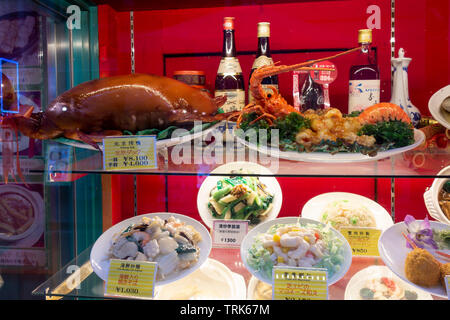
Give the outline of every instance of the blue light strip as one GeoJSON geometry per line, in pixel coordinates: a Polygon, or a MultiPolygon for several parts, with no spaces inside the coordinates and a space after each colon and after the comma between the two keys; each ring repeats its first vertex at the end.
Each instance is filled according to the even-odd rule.
{"type": "Polygon", "coordinates": [[[19,100],[20,96],[19,81],[19,63],[15,61],[4,58],[0,58],[0,75],[2,72],[3,64],[4,62],[14,64],[16,65],[16,86],[17,106],[17,110],[6,110],[4,109],[3,98],[3,79],[0,79],[0,101],[1,113],[12,113],[16,114],[19,113],[19,104],[20,106],[19,100]]]}

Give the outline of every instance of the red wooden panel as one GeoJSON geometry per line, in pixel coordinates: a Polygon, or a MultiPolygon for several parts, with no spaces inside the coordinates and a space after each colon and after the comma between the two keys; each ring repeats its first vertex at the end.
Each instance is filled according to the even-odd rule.
{"type": "Polygon", "coordinates": [[[449,20],[450,14],[450,7],[448,1],[438,1],[428,0],[414,1],[414,5],[411,5],[411,1],[405,0],[395,0],[396,12],[396,57],[399,48],[404,48],[406,52],[406,56],[413,58],[409,68],[409,89],[412,103],[417,106],[424,115],[430,115],[428,108],[428,100],[434,92],[450,83],[450,66],[448,59],[450,50],[448,38],[450,30],[449,20]]]}
{"type": "Polygon", "coordinates": [[[429,216],[424,202],[423,195],[427,187],[432,186],[433,179],[428,179],[422,178],[420,179],[395,179],[395,221],[398,222],[403,221],[405,216],[409,214],[418,219],[424,219],[427,215],[430,220],[435,220],[429,216]]]}
{"type": "Polygon", "coordinates": [[[166,212],[165,199],[165,176],[153,176],[137,175],[137,214],[142,214],[154,212],[166,212]]]}
{"type": "Polygon", "coordinates": [[[99,62],[100,76],[101,78],[109,76],[131,73],[131,48],[130,25],[130,16],[129,12],[117,12],[107,5],[101,5],[98,9],[98,24],[99,28],[98,32],[99,48],[99,62]]]}

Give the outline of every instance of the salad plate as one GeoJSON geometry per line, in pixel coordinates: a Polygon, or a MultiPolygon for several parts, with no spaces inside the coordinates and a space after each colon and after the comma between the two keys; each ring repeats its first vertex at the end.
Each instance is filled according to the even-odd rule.
{"type": "Polygon", "coordinates": [[[363,269],[354,274],[346,286],[344,300],[364,300],[372,296],[370,299],[378,300],[433,300],[432,296],[427,292],[412,286],[398,277],[386,266],[378,266],[374,265],[363,269]]]}
{"type": "Polygon", "coordinates": [[[450,85],[446,85],[448,86],[442,88],[433,94],[429,100],[428,105],[429,110],[433,118],[440,123],[440,124],[450,130],[450,111],[446,111],[442,106],[443,101],[449,97],[450,97],[450,85]]]}
{"type": "Polygon", "coordinates": [[[341,279],[347,272],[350,267],[352,260],[352,252],[349,244],[343,235],[333,228],[315,220],[299,217],[283,217],[261,223],[247,233],[242,242],[240,252],[242,261],[251,274],[259,280],[273,285],[272,272],[274,264],[269,256],[271,255],[269,251],[263,248],[262,244],[261,237],[268,233],[272,234],[273,229],[285,225],[294,225],[308,229],[316,229],[320,230],[320,237],[326,244],[328,251],[333,254],[327,254],[312,267],[326,268],[328,272],[328,285],[332,285],[341,279]]]}
{"type": "MultiPolygon", "coordinates": [[[[244,177],[246,172],[253,175],[246,178],[243,184],[246,182],[254,183],[255,181],[264,185],[268,193],[273,196],[272,200],[270,204],[269,210],[265,215],[263,221],[268,221],[276,218],[280,211],[282,203],[282,193],[281,188],[276,178],[272,176],[273,174],[269,169],[257,163],[244,161],[237,161],[224,164],[218,167],[211,172],[212,175],[208,176],[203,182],[198,192],[197,199],[197,207],[203,222],[211,229],[213,225],[213,221],[216,219],[213,215],[209,206],[212,191],[223,181],[229,178],[228,174],[242,170],[244,177]]],[[[250,207],[248,213],[251,214],[250,207]]],[[[232,215],[231,219],[236,216],[232,215]]]]}
{"type": "MultiPolygon", "coordinates": [[[[158,134],[154,134],[157,136],[156,147],[158,150],[170,147],[190,141],[196,139],[200,138],[211,133],[215,130],[217,130],[223,125],[222,121],[217,123],[213,124],[205,129],[201,130],[196,130],[192,129],[189,134],[186,134],[181,136],[170,138],[158,139],[158,134]]],[[[93,150],[98,150],[90,145],[81,141],[74,140],[61,137],[53,139],[54,141],[70,146],[84,149],[93,150]]],[[[103,151],[103,143],[98,143],[99,148],[103,151]]],[[[128,137],[136,137],[131,135],[128,137]]]]}
{"type": "Polygon", "coordinates": [[[295,161],[329,163],[344,163],[359,162],[376,161],[397,155],[416,148],[417,147],[422,144],[425,139],[425,135],[421,130],[414,129],[414,143],[407,146],[384,151],[380,151],[374,156],[365,155],[361,153],[341,152],[334,154],[323,152],[307,152],[285,151],[273,147],[253,144],[249,142],[237,134],[235,134],[237,141],[250,149],[272,157],[295,161]]]}
{"type": "MultiPolygon", "coordinates": [[[[378,244],[378,248],[380,256],[387,267],[395,274],[403,280],[413,286],[429,293],[443,298],[447,298],[446,289],[441,284],[430,287],[420,286],[408,280],[405,273],[405,260],[408,254],[412,249],[408,248],[405,239],[402,234],[402,232],[406,232],[407,228],[405,222],[399,222],[382,232],[378,244]]],[[[433,221],[429,221],[431,229],[438,231],[448,230],[449,226],[443,223],[433,221]]],[[[449,262],[435,256],[441,263],[449,262]]],[[[449,254],[450,250],[440,250],[449,254]]]]}
{"type": "Polygon", "coordinates": [[[384,230],[393,225],[393,221],[389,213],[378,203],[366,197],[354,193],[338,192],[323,193],[311,199],[303,206],[301,216],[307,218],[323,222],[322,220],[325,208],[330,204],[336,201],[346,201],[350,203],[358,204],[363,206],[372,213],[376,225],[375,228],[384,230]]]}
{"type": "Polygon", "coordinates": [[[158,286],[167,284],[180,279],[190,274],[199,268],[207,259],[210,253],[212,245],[212,242],[210,234],[206,228],[199,221],[184,215],[166,212],[159,212],[155,213],[151,213],[135,216],[122,221],[111,227],[102,234],[93,245],[90,256],[90,260],[93,270],[102,280],[107,282],[111,256],[110,252],[113,238],[131,225],[135,224],[139,224],[144,217],[154,217],[156,216],[164,220],[174,217],[182,222],[193,227],[201,236],[202,240],[198,243],[199,251],[198,261],[188,268],[169,274],[162,280],[156,279],[155,285],[158,286]]]}

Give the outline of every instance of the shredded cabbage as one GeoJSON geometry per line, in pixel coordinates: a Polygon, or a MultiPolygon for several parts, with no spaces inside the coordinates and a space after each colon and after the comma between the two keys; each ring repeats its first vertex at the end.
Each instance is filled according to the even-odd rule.
{"type": "MultiPolygon", "coordinates": [[[[344,249],[342,241],[338,238],[330,228],[329,225],[324,226],[317,224],[299,224],[300,227],[317,230],[320,233],[321,237],[326,244],[328,251],[324,256],[314,267],[327,269],[328,274],[328,278],[330,278],[339,271],[344,260],[344,249]]],[[[266,249],[263,246],[262,238],[264,234],[262,233],[256,236],[251,248],[248,250],[247,261],[248,265],[256,271],[261,273],[265,277],[271,279],[274,262],[272,261],[270,252],[266,249]]],[[[266,234],[274,234],[279,227],[287,225],[285,224],[275,224],[266,231],[266,234]]]]}

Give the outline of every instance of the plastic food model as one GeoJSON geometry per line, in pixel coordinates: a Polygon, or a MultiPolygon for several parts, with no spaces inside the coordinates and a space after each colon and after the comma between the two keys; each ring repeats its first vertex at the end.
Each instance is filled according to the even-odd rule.
{"type": "MultiPolygon", "coordinates": [[[[271,209],[274,195],[269,193],[265,185],[261,183],[258,177],[247,176],[247,177],[237,176],[235,177],[225,178],[218,181],[216,186],[211,192],[211,196],[208,203],[208,207],[214,218],[229,219],[250,220],[250,224],[255,224],[263,220],[271,209]]],[[[246,173],[241,170],[232,173],[237,173],[241,174],[246,173]]]]}
{"type": "Polygon", "coordinates": [[[156,216],[151,218],[143,217],[140,224],[130,226],[123,231],[113,240],[111,248],[111,258],[144,261],[153,261],[158,263],[158,278],[163,279],[168,275],[183,269],[188,268],[198,261],[199,253],[199,248],[197,245],[201,240],[200,234],[191,226],[185,224],[174,217],[169,217],[166,221],[156,216]]]}

